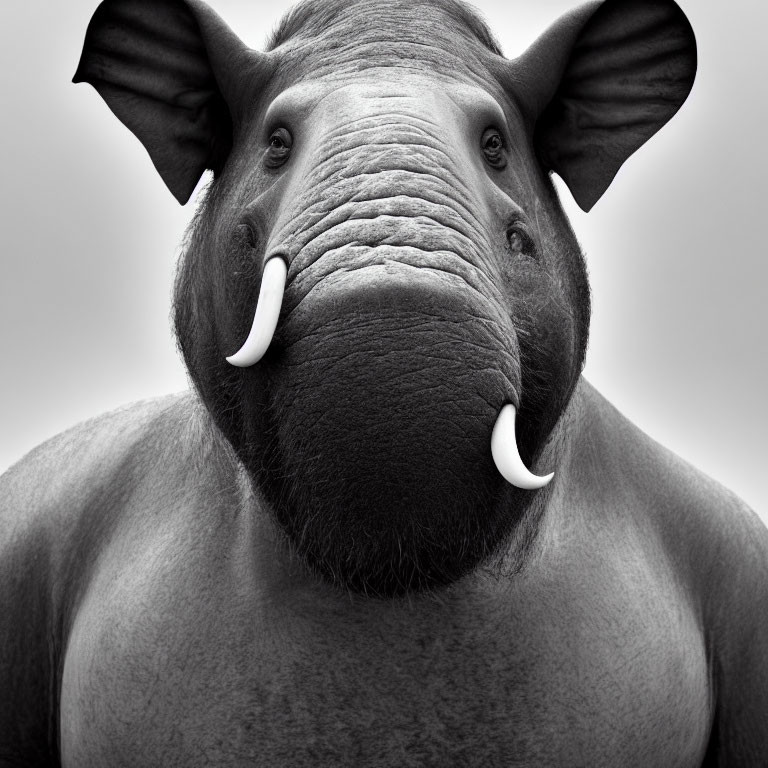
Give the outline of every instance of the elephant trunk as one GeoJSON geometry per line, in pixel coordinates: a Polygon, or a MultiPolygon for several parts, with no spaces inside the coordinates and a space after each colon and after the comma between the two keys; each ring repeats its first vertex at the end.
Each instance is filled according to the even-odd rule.
{"type": "Polygon", "coordinates": [[[516,520],[502,500],[507,486],[495,469],[489,447],[491,430],[500,408],[520,387],[514,344],[506,343],[479,298],[458,277],[390,262],[336,275],[294,307],[278,328],[274,353],[262,362],[269,389],[265,432],[270,438],[261,458],[253,457],[260,483],[282,527],[304,558],[331,579],[363,590],[389,594],[423,585],[454,581],[461,572],[488,557],[516,520]]]}
{"type": "MultiPolygon", "coordinates": [[[[240,367],[248,367],[258,362],[263,356],[272,340],[277,324],[281,307],[287,272],[287,266],[283,258],[278,256],[268,259],[264,267],[258,301],[250,333],[239,351],[225,359],[231,364],[240,367]]],[[[536,476],[525,467],[519,454],[515,430],[516,407],[507,403],[501,410],[493,429],[491,441],[491,451],[494,462],[501,475],[515,487],[531,490],[541,488],[549,482],[554,475],[536,476]]]]}
{"type": "MultiPolygon", "coordinates": [[[[388,595],[449,583],[487,559],[513,532],[523,534],[535,496],[529,490],[547,483],[524,469],[505,407],[518,407],[523,393],[517,326],[499,265],[506,252],[510,210],[500,194],[479,204],[484,193],[457,148],[455,162],[446,151],[451,137],[428,135],[424,126],[399,115],[392,120],[394,135],[374,134],[365,120],[345,139],[323,136],[298,155],[288,174],[244,208],[227,252],[230,281],[224,290],[232,305],[246,311],[220,324],[220,348],[239,369],[219,369],[218,380],[227,382],[231,399],[220,408],[222,426],[264,496],[273,515],[303,560],[330,580],[359,591],[388,595]],[[259,282],[245,279],[263,263],[259,301],[243,294],[259,282]],[[234,407],[243,414],[234,425],[234,407]]],[[[524,457],[534,452],[523,442],[524,457]]]]}

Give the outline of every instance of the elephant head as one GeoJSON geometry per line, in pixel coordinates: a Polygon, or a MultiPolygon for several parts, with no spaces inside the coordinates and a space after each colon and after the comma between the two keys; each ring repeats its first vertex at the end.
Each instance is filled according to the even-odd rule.
{"type": "Polygon", "coordinates": [[[168,188],[185,203],[206,168],[215,173],[188,237],[174,292],[178,341],[194,383],[215,424],[234,448],[260,497],[302,560],[329,581],[366,594],[389,595],[451,583],[501,551],[519,569],[547,503],[546,481],[568,436],[564,413],[580,375],[588,336],[589,292],[583,258],[548,175],[558,172],[584,210],[595,204],[625,160],[676,112],[691,89],[696,65],[695,43],[689,24],[673,0],[608,0],[588,4],[560,19],[521,56],[507,60],[482,20],[459,0],[305,0],[286,16],[263,52],[247,48],[201,0],[105,0],[93,16],[75,81],[89,81],[144,145],[168,188]]]}

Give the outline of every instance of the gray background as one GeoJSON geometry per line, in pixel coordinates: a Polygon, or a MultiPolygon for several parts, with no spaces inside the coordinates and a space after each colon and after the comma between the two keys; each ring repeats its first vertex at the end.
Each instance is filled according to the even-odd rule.
{"type": "MultiPolygon", "coordinates": [[[[768,13],[756,0],[733,0],[727,3],[685,0],[681,3],[697,33],[700,71],[692,95],[673,121],[627,162],[608,193],[588,216],[577,210],[564,187],[560,192],[588,258],[594,296],[594,316],[586,375],[618,407],[648,433],[736,491],[768,521],[768,493],[765,476],[768,373],[764,231],[768,216],[764,186],[768,173],[765,144],[767,55],[764,34],[768,13]]],[[[188,383],[169,329],[170,288],[178,244],[194,207],[180,208],[161,183],[142,147],[114,117],[89,86],[69,84],[95,0],[55,2],[6,3],[0,33],[3,159],[0,187],[3,228],[0,267],[0,471],[33,446],[74,423],[127,402],[185,388],[188,383]]],[[[531,0],[521,3],[487,0],[478,4],[509,55],[514,55],[573,3],[566,0],[531,0]]],[[[250,46],[259,47],[289,2],[218,0],[213,5],[250,46]]]]}

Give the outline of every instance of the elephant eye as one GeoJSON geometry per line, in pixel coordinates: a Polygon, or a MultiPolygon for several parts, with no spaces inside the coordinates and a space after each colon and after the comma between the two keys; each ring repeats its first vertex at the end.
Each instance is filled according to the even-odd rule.
{"type": "Polygon", "coordinates": [[[266,157],[266,164],[270,167],[275,168],[285,163],[290,155],[293,143],[293,138],[290,132],[284,128],[277,128],[271,134],[269,138],[269,145],[266,157]]]}
{"type": "Polygon", "coordinates": [[[481,147],[486,161],[494,168],[501,169],[506,166],[506,158],[505,145],[502,136],[498,130],[494,128],[488,128],[483,133],[481,141],[481,147]]]}

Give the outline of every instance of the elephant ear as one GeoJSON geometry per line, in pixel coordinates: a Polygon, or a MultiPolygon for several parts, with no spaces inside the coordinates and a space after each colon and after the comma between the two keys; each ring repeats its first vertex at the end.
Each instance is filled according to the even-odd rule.
{"type": "Polygon", "coordinates": [[[535,124],[534,144],[544,168],[559,173],[581,208],[588,212],[610,184],[624,161],[653,135],[676,113],[690,92],[696,73],[696,46],[694,34],[685,15],[673,0],[607,0],[601,3],[591,3],[562,18],[517,61],[517,79],[522,81],[523,107],[535,124]]]}
{"type": "Polygon", "coordinates": [[[231,78],[237,62],[250,52],[211,9],[199,0],[104,0],[96,10],[89,25],[80,62],[73,81],[92,84],[114,113],[141,141],[160,175],[174,196],[183,204],[187,202],[205,169],[220,172],[232,143],[232,121],[225,97],[232,88],[231,78]]]}

